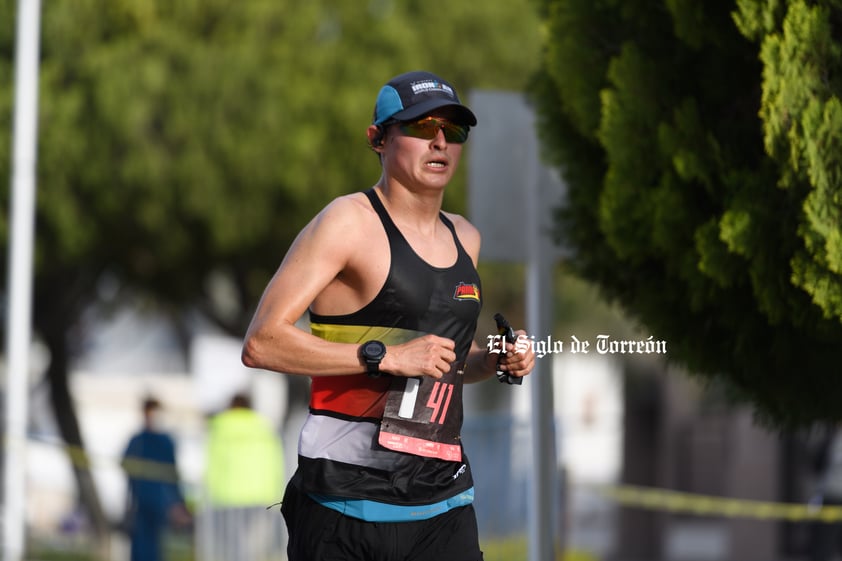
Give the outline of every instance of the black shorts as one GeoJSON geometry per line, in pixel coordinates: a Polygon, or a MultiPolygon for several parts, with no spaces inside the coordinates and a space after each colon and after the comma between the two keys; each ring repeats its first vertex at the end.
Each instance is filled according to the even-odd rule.
{"type": "Polygon", "coordinates": [[[427,520],[394,523],[368,522],[347,516],[319,504],[290,484],[286,490],[281,509],[289,531],[288,561],[483,561],[483,556],[479,546],[475,512],[472,505],[459,507],[427,520]]]}

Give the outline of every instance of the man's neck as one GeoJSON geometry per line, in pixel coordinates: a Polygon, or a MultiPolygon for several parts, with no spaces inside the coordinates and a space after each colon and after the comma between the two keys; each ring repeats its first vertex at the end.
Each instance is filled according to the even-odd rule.
{"type": "Polygon", "coordinates": [[[412,226],[421,231],[431,227],[435,227],[438,223],[443,199],[443,191],[439,190],[417,191],[410,190],[393,182],[385,182],[381,180],[375,187],[393,219],[412,226]]]}

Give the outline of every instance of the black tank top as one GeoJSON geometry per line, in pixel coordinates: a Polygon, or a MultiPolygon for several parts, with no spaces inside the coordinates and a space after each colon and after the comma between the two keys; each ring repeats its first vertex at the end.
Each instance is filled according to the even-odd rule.
{"type": "Polygon", "coordinates": [[[394,223],[373,188],[365,192],[388,237],[391,260],[386,281],[372,301],[354,313],[328,316],[310,312],[311,332],[327,340],[361,344],[372,338],[391,346],[428,333],[453,339],[457,358],[450,371],[438,381],[425,376],[415,379],[387,376],[375,379],[362,375],[312,377],[310,416],[302,431],[297,482],[309,493],[377,500],[395,504],[417,504],[445,499],[468,489],[473,484],[459,436],[462,422],[462,390],[465,362],[472,345],[481,304],[481,281],[470,257],[461,244],[451,221],[442,213],[439,217],[452,234],[457,251],[456,263],[448,267],[433,267],[416,254],[394,223]],[[411,389],[414,402],[407,402],[411,389]]]}

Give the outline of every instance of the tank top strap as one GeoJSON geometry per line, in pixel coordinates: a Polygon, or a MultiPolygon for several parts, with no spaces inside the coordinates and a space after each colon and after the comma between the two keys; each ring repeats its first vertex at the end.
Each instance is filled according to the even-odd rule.
{"type": "Polygon", "coordinates": [[[402,239],[403,237],[399,230],[392,220],[384,206],[380,200],[373,187],[364,192],[371,204],[373,208],[378,215],[390,240],[395,239],[402,239]]]}
{"type": "Polygon", "coordinates": [[[444,213],[440,212],[439,215],[441,221],[450,231],[457,248],[460,253],[465,251],[462,245],[456,232],[455,226],[450,219],[446,217],[444,213]]]}
{"type": "MultiPolygon", "coordinates": [[[[381,200],[380,200],[373,187],[364,191],[373,208],[378,215],[390,240],[393,239],[405,240],[402,234],[392,220],[381,200]]],[[[463,253],[464,249],[461,244],[452,221],[445,216],[441,211],[439,215],[441,221],[450,231],[459,251],[463,253]]]]}

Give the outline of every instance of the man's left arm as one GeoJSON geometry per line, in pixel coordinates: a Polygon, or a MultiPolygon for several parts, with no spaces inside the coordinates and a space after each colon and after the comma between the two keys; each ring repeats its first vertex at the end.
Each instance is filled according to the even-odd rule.
{"type": "MultiPolygon", "coordinates": [[[[505,343],[505,353],[499,352],[495,349],[481,346],[474,340],[467,359],[465,375],[465,383],[473,383],[482,381],[494,375],[498,368],[516,377],[524,377],[530,373],[534,365],[535,356],[531,345],[505,343]]],[[[481,237],[479,231],[463,217],[455,214],[447,214],[456,226],[459,239],[465,249],[470,256],[475,267],[477,267],[481,243],[481,237]]],[[[515,332],[516,337],[521,338],[527,335],[525,331],[521,330],[515,332]]]]}

